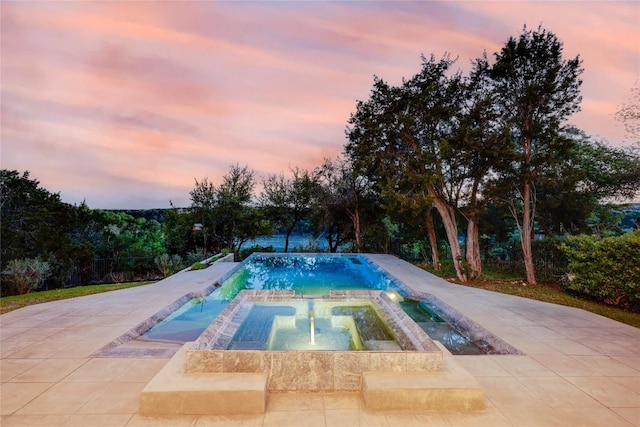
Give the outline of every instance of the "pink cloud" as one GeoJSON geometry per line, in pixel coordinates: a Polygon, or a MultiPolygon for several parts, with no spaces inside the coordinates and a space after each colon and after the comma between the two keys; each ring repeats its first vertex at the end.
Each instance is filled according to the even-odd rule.
{"type": "Polygon", "coordinates": [[[490,55],[510,37],[518,35],[524,23],[535,28],[540,22],[564,41],[566,56],[580,54],[585,63],[583,111],[571,120],[588,132],[619,142],[623,135],[611,116],[638,77],[640,7],[634,3],[589,3],[589,7],[569,2],[403,2],[395,3],[267,2],[245,3],[221,2],[4,2],[2,8],[2,168],[29,170],[48,188],[76,202],[86,197],[91,207],[166,206],[170,198],[186,205],[194,177],[219,181],[233,163],[247,164],[261,175],[288,171],[290,167],[312,168],[343,151],[345,126],[357,99],[367,99],[375,74],[395,85],[419,71],[421,53],[439,56],[448,51],[459,58],[458,66],[464,70],[485,48],[490,55]]]}

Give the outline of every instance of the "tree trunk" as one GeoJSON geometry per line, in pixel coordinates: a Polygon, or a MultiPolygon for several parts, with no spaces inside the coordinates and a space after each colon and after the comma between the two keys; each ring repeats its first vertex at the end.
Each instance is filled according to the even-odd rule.
{"type": "Polygon", "coordinates": [[[455,210],[438,196],[433,187],[428,190],[430,194],[433,198],[435,207],[442,218],[448,240],[451,250],[453,262],[456,272],[457,277],[462,283],[466,283],[468,279],[464,271],[462,263],[463,259],[458,239],[457,226],[455,218],[455,210]]]}
{"type": "Polygon", "coordinates": [[[355,237],[357,253],[361,251],[362,244],[361,239],[361,227],[359,211],[359,201],[356,195],[354,202],[354,208],[352,212],[351,209],[347,208],[347,212],[352,221],[354,228],[355,237]]]}
{"type": "Polygon", "coordinates": [[[534,206],[532,190],[530,182],[526,180],[524,184],[523,193],[523,215],[521,239],[526,276],[527,282],[530,284],[536,284],[535,271],[533,260],[532,247],[533,224],[534,216],[533,211],[535,208],[534,206]]]}
{"type": "Polygon", "coordinates": [[[362,243],[361,240],[361,227],[359,211],[357,208],[354,212],[347,210],[348,214],[352,221],[354,228],[356,247],[357,252],[360,252],[362,243]]]}
{"type": "Polygon", "coordinates": [[[468,220],[467,229],[467,235],[466,258],[467,263],[472,272],[474,278],[482,276],[482,269],[480,248],[479,235],[479,228],[478,219],[474,217],[470,217],[468,220]]]}
{"type": "Polygon", "coordinates": [[[288,228],[286,233],[285,242],[284,252],[286,253],[288,252],[289,240],[291,234],[293,229],[293,227],[289,228],[288,228]]]}
{"type": "Polygon", "coordinates": [[[429,214],[426,221],[427,231],[431,248],[432,258],[432,262],[434,270],[441,270],[441,264],[439,260],[439,255],[435,230],[433,222],[433,218],[431,214],[429,214]]]}

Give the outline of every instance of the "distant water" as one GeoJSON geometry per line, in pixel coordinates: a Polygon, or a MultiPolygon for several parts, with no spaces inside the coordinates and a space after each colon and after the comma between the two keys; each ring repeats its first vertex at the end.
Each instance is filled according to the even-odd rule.
{"type": "MultiPolygon", "coordinates": [[[[290,252],[294,251],[296,247],[308,247],[312,243],[320,248],[320,252],[328,252],[329,249],[328,244],[324,236],[317,238],[310,234],[292,234],[289,239],[288,251],[290,252]]],[[[254,240],[248,241],[242,245],[243,250],[256,245],[263,246],[273,246],[275,252],[284,252],[286,236],[285,234],[276,234],[271,236],[262,236],[254,240]]]]}

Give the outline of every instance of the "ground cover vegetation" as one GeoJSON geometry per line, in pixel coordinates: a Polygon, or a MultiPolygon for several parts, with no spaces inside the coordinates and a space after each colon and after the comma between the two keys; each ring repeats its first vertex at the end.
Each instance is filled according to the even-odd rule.
{"type": "MultiPolygon", "coordinates": [[[[640,186],[640,143],[615,147],[567,124],[571,115],[580,109],[581,58],[563,58],[563,45],[554,34],[540,27],[510,38],[492,59],[482,53],[465,75],[451,56],[423,56],[420,70],[396,87],[375,76],[369,99],[358,101],[345,129],[347,140],[343,154],[310,170],[294,167],[286,177],[284,173],[259,178],[248,166],[233,165],[217,186],[208,177],[194,181],[190,206],[140,212],[92,210],[84,203],[77,207],[62,203],[59,196],[41,188],[27,173],[2,170],[2,295],[95,282],[149,278],[152,271],[159,279],[225,250],[240,260],[254,251],[269,251],[269,247],[246,245],[255,238],[276,233],[284,235],[286,252],[291,234],[302,232],[314,235],[315,240],[295,251],[318,250],[314,243],[323,238],[330,251],[393,253],[444,275],[441,266],[452,265],[451,278],[462,284],[477,285],[496,269],[522,277],[530,290],[542,282],[561,292],[632,310],[640,309],[640,231],[632,231],[640,214],[640,206],[620,204],[637,196],[640,186]],[[44,275],[25,287],[11,276],[10,262],[37,265],[47,264],[44,275]],[[108,265],[97,274],[96,261],[108,260],[108,265]]],[[[624,104],[619,117],[628,129],[636,129],[633,105],[624,104]]]]}

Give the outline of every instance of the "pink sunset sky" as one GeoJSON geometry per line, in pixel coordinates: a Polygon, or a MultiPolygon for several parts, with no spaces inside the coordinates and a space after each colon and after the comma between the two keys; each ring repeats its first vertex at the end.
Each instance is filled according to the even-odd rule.
{"type": "Polygon", "coordinates": [[[540,24],[563,40],[566,60],[579,54],[583,62],[582,111],[571,118],[570,123],[614,145],[628,144],[622,125],[614,120],[614,111],[628,101],[640,75],[640,2],[428,2],[143,2],[66,2],[6,1],[1,2],[1,168],[28,171],[47,190],[60,193],[63,200],[72,204],[86,201],[90,208],[167,208],[170,200],[177,206],[187,206],[194,181],[205,177],[217,184],[232,164],[249,165],[260,179],[270,173],[288,173],[291,167],[313,168],[343,152],[346,123],[358,99],[367,100],[375,74],[394,85],[420,71],[420,55],[452,53],[463,72],[485,49],[490,56],[501,48],[510,36],[519,36],[524,25],[534,29],[540,24]]]}

